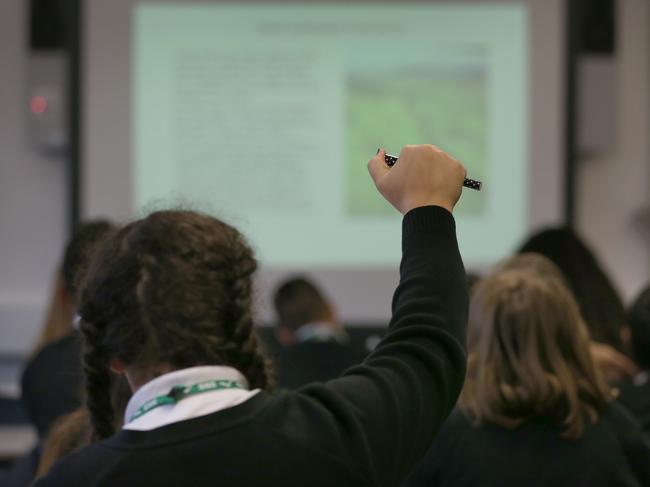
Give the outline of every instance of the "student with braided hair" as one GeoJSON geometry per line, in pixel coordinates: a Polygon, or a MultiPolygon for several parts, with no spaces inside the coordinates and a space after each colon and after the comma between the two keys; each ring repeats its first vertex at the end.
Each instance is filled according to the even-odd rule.
{"type": "Polygon", "coordinates": [[[251,280],[257,264],[239,231],[213,217],[187,211],[160,211],[121,229],[106,241],[93,261],[81,294],[81,329],[85,344],[84,361],[88,408],[93,426],[94,444],[61,460],[37,486],[174,485],[397,486],[425,451],[457,399],[465,373],[464,328],[467,315],[467,293],[465,275],[456,240],[452,210],[459,197],[465,171],[460,163],[433,146],[406,146],[400,155],[400,163],[391,169],[385,164],[382,150],[367,165],[380,193],[403,214],[401,279],[393,300],[393,314],[387,335],[363,363],[333,381],[310,384],[296,391],[273,392],[268,366],[257,342],[252,323],[251,280]],[[126,410],[123,429],[116,432],[109,394],[110,373],[125,374],[134,392],[126,410]]]}

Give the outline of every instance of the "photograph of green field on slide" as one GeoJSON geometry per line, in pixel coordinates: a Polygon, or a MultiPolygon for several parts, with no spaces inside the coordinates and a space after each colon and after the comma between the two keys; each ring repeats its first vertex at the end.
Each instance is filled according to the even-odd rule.
{"type": "MultiPolygon", "coordinates": [[[[380,217],[393,214],[395,210],[382,199],[376,197],[376,192],[367,176],[365,167],[357,161],[367,160],[369,147],[375,150],[379,145],[396,156],[404,144],[444,141],[444,149],[463,162],[472,178],[486,181],[488,149],[488,74],[487,64],[474,62],[465,66],[432,67],[414,66],[412,70],[401,70],[388,77],[370,73],[351,73],[348,78],[347,95],[347,114],[346,211],[350,216],[367,217],[380,217]]],[[[456,212],[467,215],[478,215],[484,210],[485,194],[473,191],[464,191],[456,212]]]]}

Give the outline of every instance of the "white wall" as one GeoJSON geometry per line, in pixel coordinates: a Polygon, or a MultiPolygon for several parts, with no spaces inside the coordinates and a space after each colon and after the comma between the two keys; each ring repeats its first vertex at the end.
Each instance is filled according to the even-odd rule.
{"type": "MultiPolygon", "coordinates": [[[[649,33],[650,9],[647,0],[618,0],[617,55],[614,64],[614,132],[610,149],[599,154],[583,157],[579,165],[577,176],[577,219],[579,232],[587,238],[611,274],[624,298],[629,301],[650,278],[650,241],[644,238],[635,221],[636,214],[649,203],[648,192],[650,188],[650,155],[648,141],[650,137],[649,60],[650,37],[649,33]]],[[[609,111],[605,109],[601,116],[609,116],[609,111]]]]}
{"type": "Polygon", "coordinates": [[[40,155],[29,136],[29,114],[28,110],[30,63],[27,41],[27,8],[29,3],[24,0],[1,0],[0,5],[0,306],[0,357],[29,350],[42,321],[52,273],[57,264],[66,232],[65,210],[66,192],[64,160],[40,155]]]}

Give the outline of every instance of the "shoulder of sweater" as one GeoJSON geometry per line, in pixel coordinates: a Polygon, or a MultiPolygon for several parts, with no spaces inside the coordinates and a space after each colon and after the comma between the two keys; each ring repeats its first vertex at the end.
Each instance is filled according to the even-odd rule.
{"type": "Polygon", "coordinates": [[[67,455],[56,462],[49,471],[47,475],[36,482],[34,487],[61,486],[71,486],[84,485],[87,478],[87,472],[94,471],[95,465],[99,462],[101,463],[105,456],[101,452],[106,450],[97,443],[85,447],[67,455]]]}

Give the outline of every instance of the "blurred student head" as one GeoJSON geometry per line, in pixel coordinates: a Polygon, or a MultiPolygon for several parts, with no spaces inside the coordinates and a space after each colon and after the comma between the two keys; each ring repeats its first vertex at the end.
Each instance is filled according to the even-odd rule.
{"type": "MultiPolygon", "coordinates": [[[[593,358],[600,369],[610,383],[617,383],[633,375],[637,372],[637,368],[633,361],[628,357],[614,348],[607,344],[590,340],[589,347],[593,358]]],[[[528,269],[533,271],[542,277],[555,280],[562,283],[569,289],[569,286],[562,271],[551,261],[543,255],[531,252],[527,252],[511,257],[501,264],[500,269],[505,270],[520,269],[524,270],[528,269]]]]}
{"type": "Polygon", "coordinates": [[[561,280],[551,272],[505,265],[505,269],[481,280],[471,298],[468,334],[469,360],[467,378],[460,402],[461,407],[478,423],[487,421],[509,428],[516,427],[527,420],[540,417],[548,418],[563,427],[565,437],[576,438],[581,435],[587,422],[597,422],[601,409],[614,397],[594,363],[589,351],[587,330],[581,318],[577,304],[561,280]]]}
{"type": "Polygon", "coordinates": [[[650,370],[650,287],[648,287],[641,292],[632,305],[628,313],[628,321],[630,326],[632,347],[635,359],[640,367],[646,370],[650,370]]]}
{"type": "Polygon", "coordinates": [[[339,327],[333,307],[316,285],[305,277],[300,276],[291,278],[281,283],[277,288],[274,294],[273,300],[277,317],[276,335],[281,344],[289,345],[295,341],[294,335],[302,327],[309,324],[320,324],[335,328],[339,327]]]}
{"type": "Polygon", "coordinates": [[[79,311],[81,318],[80,327],[84,340],[84,370],[86,377],[87,407],[91,416],[94,439],[103,439],[113,434],[115,412],[111,404],[109,390],[111,370],[125,374],[134,389],[158,376],[174,370],[201,365],[224,365],[234,367],[245,376],[251,389],[270,389],[272,384],[266,361],[253,329],[252,310],[252,276],[258,266],[250,248],[241,234],[234,228],[211,216],[189,211],[160,211],[125,226],[105,240],[93,259],[80,292],[79,311]]]}
{"type": "Polygon", "coordinates": [[[86,270],[93,253],[100,241],[111,231],[112,227],[111,223],[106,220],[94,220],[80,224],[74,232],[72,237],[65,249],[61,270],[64,289],[71,301],[75,303],[79,284],[83,277],[83,272],[86,270]]]}
{"type": "Polygon", "coordinates": [[[84,271],[87,267],[92,253],[102,239],[108,234],[112,227],[111,223],[106,220],[92,220],[79,225],[66,245],[61,265],[54,278],[52,286],[52,291],[45,322],[43,326],[34,351],[38,351],[44,346],[72,332],[73,328],[73,320],[76,308],[76,298],[78,282],[81,278],[84,271]]]}
{"type": "Polygon", "coordinates": [[[568,284],[562,271],[548,258],[538,253],[532,252],[525,252],[511,257],[505,260],[499,265],[498,269],[502,271],[511,270],[519,270],[530,271],[545,279],[554,280],[563,284],[568,287],[568,284]]]}
{"type": "Polygon", "coordinates": [[[586,244],[569,228],[550,228],[542,231],[532,236],[520,249],[520,253],[531,252],[540,254],[551,260],[562,272],[578,304],[591,336],[595,340],[609,345],[622,352],[627,352],[627,347],[624,338],[626,331],[626,319],[624,306],[619,295],[596,257],[586,244]]]}

